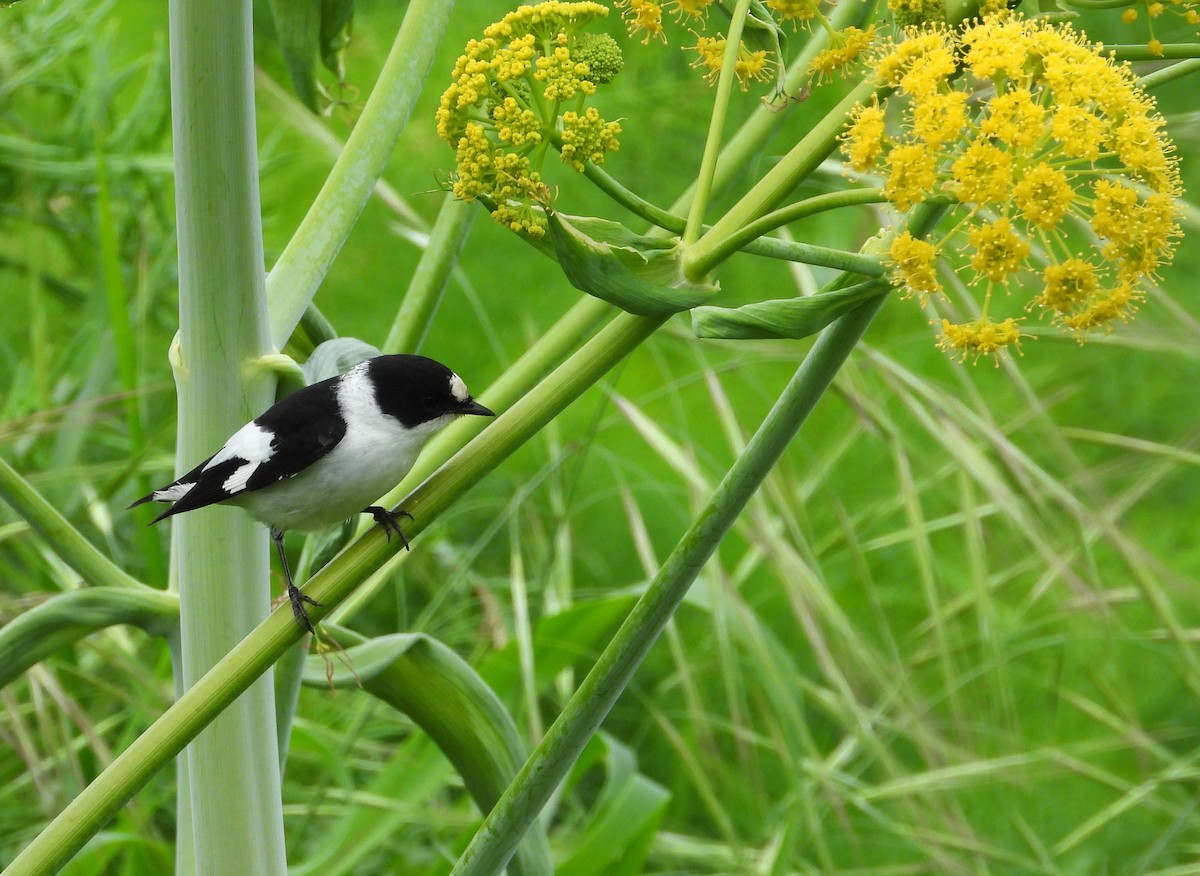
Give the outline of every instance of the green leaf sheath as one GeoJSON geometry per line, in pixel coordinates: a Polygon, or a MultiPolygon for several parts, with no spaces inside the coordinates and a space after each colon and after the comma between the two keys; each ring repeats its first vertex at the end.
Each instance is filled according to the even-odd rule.
{"type": "MultiPolygon", "coordinates": [[[[408,717],[421,727],[453,764],[482,813],[490,810],[527,756],[527,748],[504,705],[474,669],[446,645],[424,634],[394,634],[363,641],[348,648],[346,656],[354,671],[338,666],[330,679],[337,687],[353,687],[361,683],[362,688],[408,717]]],[[[530,876],[554,872],[544,829],[532,832],[514,859],[512,871],[530,876]]],[[[307,660],[303,683],[322,688],[328,684],[324,659],[311,655],[307,660]]],[[[351,630],[335,627],[330,631],[341,642],[359,639],[351,630]]]]}
{"type": "Polygon", "coordinates": [[[179,598],[173,593],[146,588],[101,587],[76,590],[54,596],[17,616],[0,628],[0,688],[4,687],[36,663],[62,648],[70,646],[86,635],[111,626],[122,624],[134,625],[151,634],[167,635],[175,631],[178,621],[179,598]]]}
{"type": "Polygon", "coordinates": [[[699,307],[692,311],[693,328],[697,336],[703,338],[742,339],[801,339],[820,331],[835,319],[847,313],[870,298],[887,292],[889,284],[882,280],[874,280],[845,288],[799,298],[758,302],[737,308],[699,307]]]}

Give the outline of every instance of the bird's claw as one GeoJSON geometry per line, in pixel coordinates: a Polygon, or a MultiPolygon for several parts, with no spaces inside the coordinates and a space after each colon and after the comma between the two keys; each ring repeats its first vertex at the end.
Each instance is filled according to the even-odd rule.
{"type": "Polygon", "coordinates": [[[294,616],[298,624],[307,632],[315,634],[315,630],[304,607],[305,603],[320,607],[323,605],[288,582],[287,596],[291,604],[294,616]]]}
{"type": "Polygon", "coordinates": [[[412,515],[406,511],[392,512],[388,509],[381,506],[370,506],[362,512],[371,514],[376,524],[383,529],[389,542],[393,533],[399,537],[406,550],[410,550],[410,543],[401,528],[397,519],[399,517],[405,517],[412,521],[412,515]]]}

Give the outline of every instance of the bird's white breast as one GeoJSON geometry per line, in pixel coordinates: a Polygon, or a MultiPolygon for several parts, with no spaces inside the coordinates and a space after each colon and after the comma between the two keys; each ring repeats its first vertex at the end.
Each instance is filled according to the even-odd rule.
{"type": "Polygon", "coordinates": [[[233,500],[259,519],[282,531],[319,529],[355,515],[397,484],[411,468],[424,444],[438,431],[451,421],[454,416],[444,416],[412,428],[405,428],[399,421],[380,410],[364,364],[346,373],[338,384],[337,399],[347,427],[343,438],[332,451],[295,476],[259,490],[243,494],[233,500]]]}

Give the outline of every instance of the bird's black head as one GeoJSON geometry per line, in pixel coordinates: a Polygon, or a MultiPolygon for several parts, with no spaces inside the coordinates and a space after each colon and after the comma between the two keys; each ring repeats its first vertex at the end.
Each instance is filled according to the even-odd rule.
{"type": "Polygon", "coordinates": [[[407,427],[413,427],[447,415],[471,415],[494,416],[492,411],[476,402],[470,395],[464,382],[447,367],[429,358],[413,355],[384,355],[369,360],[368,370],[374,389],[377,403],[383,412],[394,417],[407,427]]]}

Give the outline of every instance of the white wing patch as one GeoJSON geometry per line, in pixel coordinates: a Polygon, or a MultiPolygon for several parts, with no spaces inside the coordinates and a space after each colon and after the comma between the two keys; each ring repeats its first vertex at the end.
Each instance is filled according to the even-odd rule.
{"type": "MultiPolygon", "coordinates": [[[[207,471],[219,464],[233,458],[246,460],[253,468],[270,459],[274,454],[272,443],[275,437],[273,432],[263,428],[254,422],[250,422],[234,433],[219,452],[205,465],[203,471],[207,471]]],[[[230,482],[247,467],[243,466],[230,478],[230,482]]],[[[246,480],[249,476],[248,472],[242,479],[242,489],[246,480]]]]}
{"type": "Polygon", "coordinates": [[[450,380],[450,390],[455,400],[461,403],[466,402],[470,395],[464,381],[456,374],[452,373],[450,380]]]}
{"type": "Polygon", "coordinates": [[[227,493],[231,495],[244,491],[246,487],[248,480],[255,470],[257,470],[261,464],[260,462],[250,462],[236,469],[222,485],[222,489],[227,493]]]}

